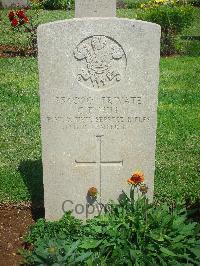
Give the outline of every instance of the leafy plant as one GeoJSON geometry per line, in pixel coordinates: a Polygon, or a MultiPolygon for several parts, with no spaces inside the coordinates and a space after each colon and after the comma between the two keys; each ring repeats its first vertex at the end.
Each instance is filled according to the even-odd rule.
{"type": "Polygon", "coordinates": [[[147,21],[159,24],[162,30],[161,35],[161,55],[170,55],[176,53],[175,39],[181,32],[185,27],[190,25],[192,21],[193,16],[193,9],[188,6],[182,7],[184,6],[168,5],[161,5],[156,3],[156,1],[152,1],[147,4],[142,6],[142,10],[138,11],[137,15],[137,19],[141,19],[147,21]]]}
{"type": "Polygon", "coordinates": [[[137,265],[193,265],[199,265],[200,261],[200,229],[198,224],[188,220],[186,209],[180,205],[173,209],[169,208],[166,204],[160,205],[156,205],[148,202],[146,195],[148,189],[144,183],[144,175],[140,172],[136,172],[128,180],[130,186],[130,194],[123,193],[123,196],[119,204],[110,203],[109,211],[105,209],[105,214],[89,220],[85,224],[74,218],[68,212],[60,221],[51,223],[43,220],[38,221],[25,238],[28,243],[32,245],[32,250],[23,252],[26,264],[39,265],[43,264],[50,265],[137,265]]]}
{"type": "Polygon", "coordinates": [[[37,54],[37,23],[36,26],[33,22],[31,17],[27,16],[26,12],[28,9],[29,8],[25,8],[23,9],[16,10],[12,10],[8,13],[8,17],[10,21],[12,28],[14,32],[25,32],[29,43],[29,46],[32,50],[32,54],[35,55],[37,54]]]}
{"type": "Polygon", "coordinates": [[[77,239],[77,237],[81,234],[82,222],[79,220],[74,218],[70,213],[71,212],[67,212],[60,221],[54,222],[48,222],[43,219],[39,219],[35,225],[31,227],[29,233],[25,236],[25,241],[29,243],[36,243],[38,240],[38,235],[41,239],[50,238],[54,238],[59,237],[63,235],[68,238],[71,238],[72,240],[77,239]]]}
{"type": "Polygon", "coordinates": [[[30,8],[34,10],[43,9],[44,8],[43,1],[44,0],[31,0],[30,3],[30,8]]]}
{"type": "Polygon", "coordinates": [[[52,239],[50,240],[45,241],[47,242],[41,241],[39,241],[34,253],[27,253],[25,263],[37,265],[70,265],[80,265],[77,263],[81,263],[88,259],[92,254],[92,252],[85,252],[83,255],[79,250],[78,252],[79,241],[78,241],[71,243],[69,241],[62,239],[52,239]]]}
{"type": "Polygon", "coordinates": [[[147,0],[123,0],[124,4],[126,8],[131,9],[140,7],[141,4],[147,2],[147,0]]]}
{"type": "Polygon", "coordinates": [[[75,1],[73,0],[44,0],[43,4],[45,9],[55,10],[64,9],[64,10],[68,9],[72,9],[74,6],[75,1]]]}
{"type": "Polygon", "coordinates": [[[200,0],[188,0],[188,3],[192,4],[194,6],[200,7],[200,0]]]}

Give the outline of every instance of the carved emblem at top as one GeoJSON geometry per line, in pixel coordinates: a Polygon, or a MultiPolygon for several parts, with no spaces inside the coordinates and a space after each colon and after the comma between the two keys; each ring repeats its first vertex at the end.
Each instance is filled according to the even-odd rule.
{"type": "Polygon", "coordinates": [[[78,63],[76,72],[77,80],[82,84],[97,90],[104,89],[112,86],[119,82],[123,77],[127,62],[125,53],[121,45],[114,40],[109,37],[98,35],[92,36],[85,39],[77,46],[74,52],[74,57],[78,63]]]}

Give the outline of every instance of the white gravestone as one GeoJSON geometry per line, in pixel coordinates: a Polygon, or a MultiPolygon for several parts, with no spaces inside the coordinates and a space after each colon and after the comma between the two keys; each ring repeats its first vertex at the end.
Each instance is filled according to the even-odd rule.
{"type": "Polygon", "coordinates": [[[23,7],[27,7],[29,3],[28,4],[28,0],[1,0],[2,2],[2,7],[4,8],[17,7],[15,6],[23,7]]]}
{"type": "Polygon", "coordinates": [[[101,204],[105,205],[110,199],[117,201],[123,190],[128,191],[129,187],[126,181],[131,176],[133,171],[139,169],[144,172],[149,189],[148,195],[151,199],[153,195],[156,139],[157,98],[157,91],[159,79],[160,37],[160,25],[135,20],[112,18],[76,18],[76,19],[60,21],[39,26],[38,31],[39,62],[40,82],[41,110],[42,144],[44,183],[45,215],[48,220],[57,220],[63,215],[63,211],[72,210],[74,215],[79,218],[84,219],[100,213],[101,209],[101,204]],[[88,197],[88,190],[91,186],[98,189],[97,202],[88,197]]]}

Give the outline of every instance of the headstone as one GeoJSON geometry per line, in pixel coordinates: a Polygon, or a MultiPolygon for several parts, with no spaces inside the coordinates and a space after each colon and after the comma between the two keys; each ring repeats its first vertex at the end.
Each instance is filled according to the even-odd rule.
{"type": "Polygon", "coordinates": [[[2,2],[2,7],[5,8],[10,8],[19,6],[20,7],[24,7],[28,6],[29,2],[28,4],[28,0],[1,0],[2,2]]]}
{"type": "Polygon", "coordinates": [[[76,0],[75,3],[75,16],[76,18],[87,17],[115,17],[116,15],[116,0],[83,0],[76,0]]]}
{"type": "Polygon", "coordinates": [[[42,142],[44,185],[45,213],[47,220],[57,220],[63,215],[63,211],[72,210],[75,216],[82,219],[89,218],[101,212],[101,207],[105,205],[111,200],[117,201],[123,190],[128,191],[129,187],[126,181],[135,169],[143,171],[149,188],[148,196],[151,200],[153,195],[156,139],[157,92],[159,77],[160,37],[160,26],[154,24],[141,21],[118,18],[75,18],[77,19],[59,21],[38,26],[39,65],[40,79],[41,113],[42,142]],[[88,190],[93,187],[98,190],[97,200],[88,196],[88,190]]]}

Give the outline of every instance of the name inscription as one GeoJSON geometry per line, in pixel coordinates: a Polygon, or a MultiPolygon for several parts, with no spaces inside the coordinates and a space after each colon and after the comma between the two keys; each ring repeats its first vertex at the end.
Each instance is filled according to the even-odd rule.
{"type": "Polygon", "coordinates": [[[46,116],[46,121],[47,123],[56,125],[64,129],[72,129],[76,130],[83,129],[101,129],[105,130],[109,129],[112,130],[125,129],[136,126],[135,124],[141,125],[149,122],[151,119],[148,115],[144,113],[144,100],[142,96],[116,96],[112,97],[108,96],[103,96],[98,98],[94,97],[79,97],[57,96],[52,99],[54,105],[56,104],[58,111],[46,116]]]}

